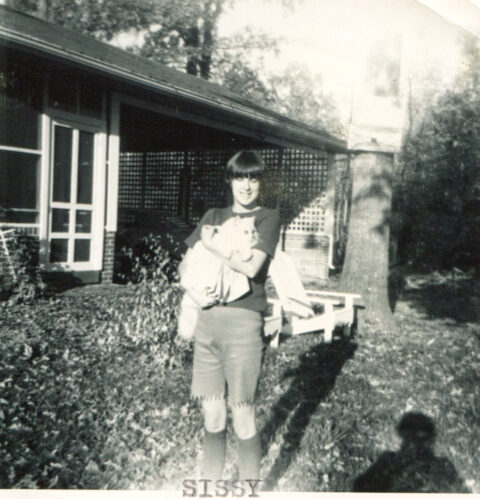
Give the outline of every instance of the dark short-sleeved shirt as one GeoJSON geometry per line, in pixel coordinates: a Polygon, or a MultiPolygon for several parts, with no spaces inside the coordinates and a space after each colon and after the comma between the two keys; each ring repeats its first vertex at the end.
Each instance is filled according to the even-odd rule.
{"type": "Polygon", "coordinates": [[[191,249],[201,238],[201,229],[203,225],[220,225],[227,221],[229,218],[237,216],[244,217],[254,217],[255,226],[258,236],[258,242],[252,247],[267,253],[267,260],[257,274],[253,279],[249,278],[250,288],[249,292],[236,300],[219,306],[243,308],[262,312],[266,310],[267,304],[265,290],[265,283],[268,272],[268,267],[270,260],[273,256],[278,242],[280,229],[280,218],[278,209],[271,209],[262,207],[252,212],[240,213],[234,212],[232,206],[225,208],[214,208],[207,211],[191,235],[186,238],[186,243],[191,249]]]}

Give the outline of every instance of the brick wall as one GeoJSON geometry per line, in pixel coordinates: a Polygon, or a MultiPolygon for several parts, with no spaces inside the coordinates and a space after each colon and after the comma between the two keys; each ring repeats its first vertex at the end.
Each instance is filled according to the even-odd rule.
{"type": "MultiPolygon", "coordinates": [[[[105,235],[103,261],[103,269],[101,273],[101,282],[112,282],[113,278],[114,254],[115,232],[106,232],[105,235]]],[[[0,274],[1,280],[8,282],[12,277],[10,268],[5,250],[0,239],[0,274]]],[[[33,236],[37,235],[37,227],[23,227],[19,230],[33,236]]],[[[88,278],[86,282],[99,282],[94,278],[88,278]]]]}

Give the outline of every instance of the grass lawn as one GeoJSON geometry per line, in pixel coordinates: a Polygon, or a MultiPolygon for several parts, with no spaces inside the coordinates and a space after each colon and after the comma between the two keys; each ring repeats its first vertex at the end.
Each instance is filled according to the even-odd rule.
{"type": "MultiPolygon", "coordinates": [[[[412,277],[394,311],[402,332],[395,336],[378,332],[367,324],[350,340],[323,345],[319,333],[287,339],[276,349],[266,349],[263,376],[259,390],[258,418],[264,452],[262,471],[267,489],[289,491],[350,491],[366,481],[391,483],[395,490],[480,492],[480,284],[470,278],[455,281],[439,274],[412,277]],[[399,434],[396,427],[403,418],[404,424],[399,434]]],[[[160,297],[148,302],[131,286],[110,285],[78,288],[32,305],[2,306],[0,317],[0,487],[47,488],[167,489],[181,487],[182,479],[198,477],[197,462],[201,447],[202,428],[198,407],[188,398],[192,351],[171,340],[172,307],[160,297]]],[[[235,477],[235,440],[229,426],[226,478],[235,477]]]]}

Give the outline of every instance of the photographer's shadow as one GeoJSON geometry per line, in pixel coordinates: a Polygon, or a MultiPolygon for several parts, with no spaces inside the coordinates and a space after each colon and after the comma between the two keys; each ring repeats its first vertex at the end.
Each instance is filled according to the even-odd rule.
{"type": "Polygon", "coordinates": [[[447,492],[465,493],[470,492],[452,464],[446,457],[436,457],[433,450],[436,431],[432,419],[419,412],[410,412],[404,414],[397,427],[397,431],[402,440],[401,448],[397,452],[387,451],[381,454],[375,463],[365,472],[356,478],[353,487],[353,492],[416,492],[420,493],[447,492]]]}
{"type": "Polygon", "coordinates": [[[302,354],[298,366],[284,373],[283,379],[294,377],[287,392],[281,396],[273,408],[270,417],[261,431],[263,455],[266,455],[271,444],[275,439],[280,428],[286,423],[283,433],[283,441],[277,457],[268,474],[263,481],[263,490],[272,490],[285,472],[294,458],[300,446],[302,438],[313,414],[316,410],[319,403],[326,398],[335,385],[335,381],[346,361],[352,357],[357,346],[350,341],[341,339],[330,344],[318,344],[302,354]]]}

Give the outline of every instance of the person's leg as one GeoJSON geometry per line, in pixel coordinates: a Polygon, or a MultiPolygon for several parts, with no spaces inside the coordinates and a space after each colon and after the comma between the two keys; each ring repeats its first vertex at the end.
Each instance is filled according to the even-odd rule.
{"type": "Polygon", "coordinates": [[[255,417],[255,406],[252,404],[242,404],[232,407],[233,426],[237,437],[238,445],[239,467],[239,476],[240,480],[253,479],[260,479],[261,450],[261,446],[259,434],[257,433],[255,417]]]}
{"type": "Polygon", "coordinates": [[[233,423],[233,426],[236,436],[241,439],[248,439],[252,437],[257,433],[255,415],[255,407],[253,404],[243,403],[231,407],[233,423]]]}
{"type": "Polygon", "coordinates": [[[221,479],[224,467],[226,448],[226,404],[224,398],[221,399],[203,400],[202,405],[204,421],[203,458],[202,473],[202,477],[213,480],[221,479]]]}
{"type": "Polygon", "coordinates": [[[231,318],[230,322],[232,334],[228,343],[225,364],[225,370],[228,388],[229,405],[232,411],[233,427],[238,440],[239,479],[258,479],[260,472],[261,449],[259,436],[257,432],[255,417],[255,399],[261,368],[261,361],[263,344],[261,338],[263,323],[263,318],[259,312],[243,309],[231,310],[231,318]]]}

